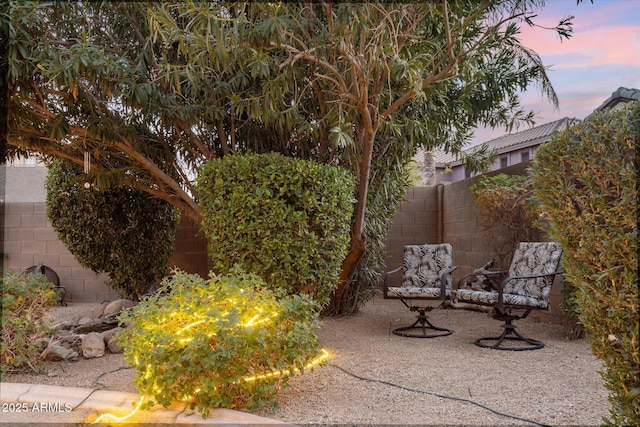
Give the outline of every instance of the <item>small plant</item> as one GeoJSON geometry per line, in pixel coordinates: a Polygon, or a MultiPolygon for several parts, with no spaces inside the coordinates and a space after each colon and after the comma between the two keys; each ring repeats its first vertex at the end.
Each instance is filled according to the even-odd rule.
{"type": "Polygon", "coordinates": [[[596,112],[583,122],[570,127],[538,150],[532,169],[535,194],[551,224],[550,232],[562,246],[564,251],[563,262],[566,280],[572,284],[570,302],[586,331],[594,354],[604,361],[605,369],[601,372],[606,386],[610,391],[611,419],[605,422],[617,425],[640,425],[640,345],[638,299],[638,165],[637,158],[640,136],[640,102],[634,102],[619,109],[596,112]]]}
{"type": "MultiPolygon", "coordinates": [[[[320,346],[314,328],[317,324],[317,306],[309,297],[296,295],[289,296],[267,289],[266,284],[258,276],[235,271],[233,275],[223,276],[211,275],[208,280],[175,270],[172,278],[165,280],[159,293],[150,297],[120,316],[121,321],[128,324],[118,339],[125,349],[124,356],[127,362],[139,371],[134,383],[143,395],[153,397],[156,402],[166,407],[176,400],[191,400],[190,409],[198,408],[205,418],[210,408],[221,407],[231,408],[246,407],[253,409],[269,404],[275,405],[275,395],[278,389],[297,370],[301,371],[318,357],[320,346]]],[[[152,406],[153,402],[148,400],[142,409],[152,406]]]]}
{"type": "Polygon", "coordinates": [[[49,335],[50,329],[43,325],[41,320],[48,307],[53,305],[60,299],[54,285],[43,275],[39,274],[20,273],[10,270],[6,270],[4,277],[0,278],[0,284],[2,292],[2,339],[0,343],[1,362],[0,367],[2,374],[14,371],[22,371],[29,368],[33,371],[39,373],[43,370],[39,357],[42,349],[36,343],[37,339],[49,335]]]}
{"type": "Polygon", "coordinates": [[[476,206],[479,208],[481,227],[488,235],[490,244],[498,257],[502,268],[506,267],[505,263],[510,259],[517,244],[522,241],[535,241],[539,239],[538,218],[535,203],[532,199],[531,186],[528,176],[510,175],[500,174],[481,178],[478,182],[470,187],[476,206]]]}
{"type": "Polygon", "coordinates": [[[354,179],[346,170],[309,161],[291,158],[275,153],[256,155],[231,155],[208,163],[199,172],[197,188],[203,218],[201,228],[208,241],[208,251],[217,272],[225,274],[237,265],[260,276],[273,289],[282,289],[288,294],[307,294],[322,304],[327,302],[338,281],[341,264],[348,252],[349,232],[354,203],[354,179]]]}

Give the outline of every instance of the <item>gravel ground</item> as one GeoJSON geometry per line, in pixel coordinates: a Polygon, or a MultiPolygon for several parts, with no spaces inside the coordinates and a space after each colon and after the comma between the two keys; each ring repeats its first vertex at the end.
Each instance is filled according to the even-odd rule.
{"type": "MultiPolygon", "coordinates": [[[[586,340],[567,340],[561,326],[537,323],[528,319],[517,321],[518,330],[524,335],[545,341],[544,349],[521,352],[507,352],[485,349],[472,345],[476,338],[500,333],[500,324],[483,313],[461,310],[434,310],[430,316],[432,323],[455,330],[451,336],[429,339],[415,339],[391,335],[391,329],[414,322],[413,315],[398,301],[377,297],[352,317],[325,319],[318,334],[324,346],[333,355],[328,364],[291,379],[288,388],[279,392],[279,409],[259,411],[258,415],[298,424],[506,425],[529,425],[533,423],[552,425],[599,425],[608,411],[607,391],[599,374],[602,364],[591,352],[586,340]]],[[[2,380],[8,382],[23,382],[109,389],[137,393],[132,383],[135,373],[132,369],[119,369],[127,366],[121,355],[108,354],[103,358],[60,363],[47,363],[48,375],[6,375],[2,380]]],[[[56,307],[50,312],[54,318],[63,320],[91,310],[96,305],[76,304],[69,307],[56,307]]]]}

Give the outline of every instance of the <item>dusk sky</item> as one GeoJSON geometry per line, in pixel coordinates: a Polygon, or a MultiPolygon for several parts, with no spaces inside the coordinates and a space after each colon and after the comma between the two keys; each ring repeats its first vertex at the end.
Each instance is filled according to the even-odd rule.
{"type": "MultiPolygon", "coordinates": [[[[545,27],[554,27],[564,16],[573,15],[573,37],[561,41],[555,31],[526,27],[522,28],[520,39],[524,45],[536,51],[541,57],[545,65],[551,67],[548,74],[560,101],[559,111],[543,97],[535,84],[523,95],[523,104],[536,113],[536,126],[565,117],[583,119],[621,87],[640,89],[640,0],[594,0],[593,4],[588,0],[576,5],[576,0],[548,0],[543,10],[539,12],[534,22],[545,27]]],[[[504,130],[478,130],[471,146],[504,135],[504,130]]],[[[519,131],[527,129],[521,126],[519,131]]]]}

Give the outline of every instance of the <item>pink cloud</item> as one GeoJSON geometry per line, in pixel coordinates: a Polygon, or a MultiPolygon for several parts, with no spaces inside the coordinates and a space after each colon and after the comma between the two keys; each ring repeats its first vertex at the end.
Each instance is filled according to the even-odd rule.
{"type": "Polygon", "coordinates": [[[623,16],[627,21],[634,16],[640,16],[640,10],[634,2],[619,1],[607,3],[597,10],[588,10],[589,4],[582,4],[577,7],[566,12],[559,12],[557,3],[553,3],[555,7],[546,14],[535,18],[534,22],[545,27],[552,27],[556,25],[560,18],[573,14],[577,15],[574,21],[574,35],[568,40],[560,41],[556,33],[551,30],[545,30],[541,28],[524,26],[521,33],[520,39],[527,47],[531,48],[544,57],[552,57],[556,69],[582,67],[609,64],[629,64],[636,65],[640,63],[640,28],[637,24],[626,22],[620,22],[623,16]]]}
{"type": "Polygon", "coordinates": [[[569,68],[610,64],[630,64],[637,65],[640,61],[640,43],[634,42],[639,36],[638,27],[624,26],[619,27],[599,28],[582,32],[571,39],[562,43],[550,43],[539,38],[529,39],[523,39],[523,43],[544,56],[552,56],[558,60],[557,67],[564,67],[569,68]],[[571,54],[568,60],[563,60],[561,56],[571,54]]]}

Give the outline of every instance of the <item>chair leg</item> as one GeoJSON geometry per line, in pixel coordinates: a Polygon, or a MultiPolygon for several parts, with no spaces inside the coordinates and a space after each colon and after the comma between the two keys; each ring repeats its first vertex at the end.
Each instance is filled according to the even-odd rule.
{"type": "Polygon", "coordinates": [[[417,320],[412,324],[408,326],[396,328],[392,332],[396,335],[413,338],[432,338],[450,335],[454,332],[452,330],[435,326],[428,320],[427,312],[431,311],[433,307],[410,307],[410,310],[418,312],[417,320]],[[429,331],[437,331],[435,332],[427,332],[429,331]]]}
{"type": "Polygon", "coordinates": [[[514,317],[502,315],[501,320],[505,320],[505,322],[502,326],[504,329],[502,334],[498,337],[487,337],[478,339],[474,342],[479,347],[501,350],[520,351],[540,349],[544,347],[544,342],[524,337],[516,331],[516,327],[511,322],[515,319],[514,317]],[[511,341],[525,342],[529,345],[518,347],[503,345],[504,340],[511,341]]]}

